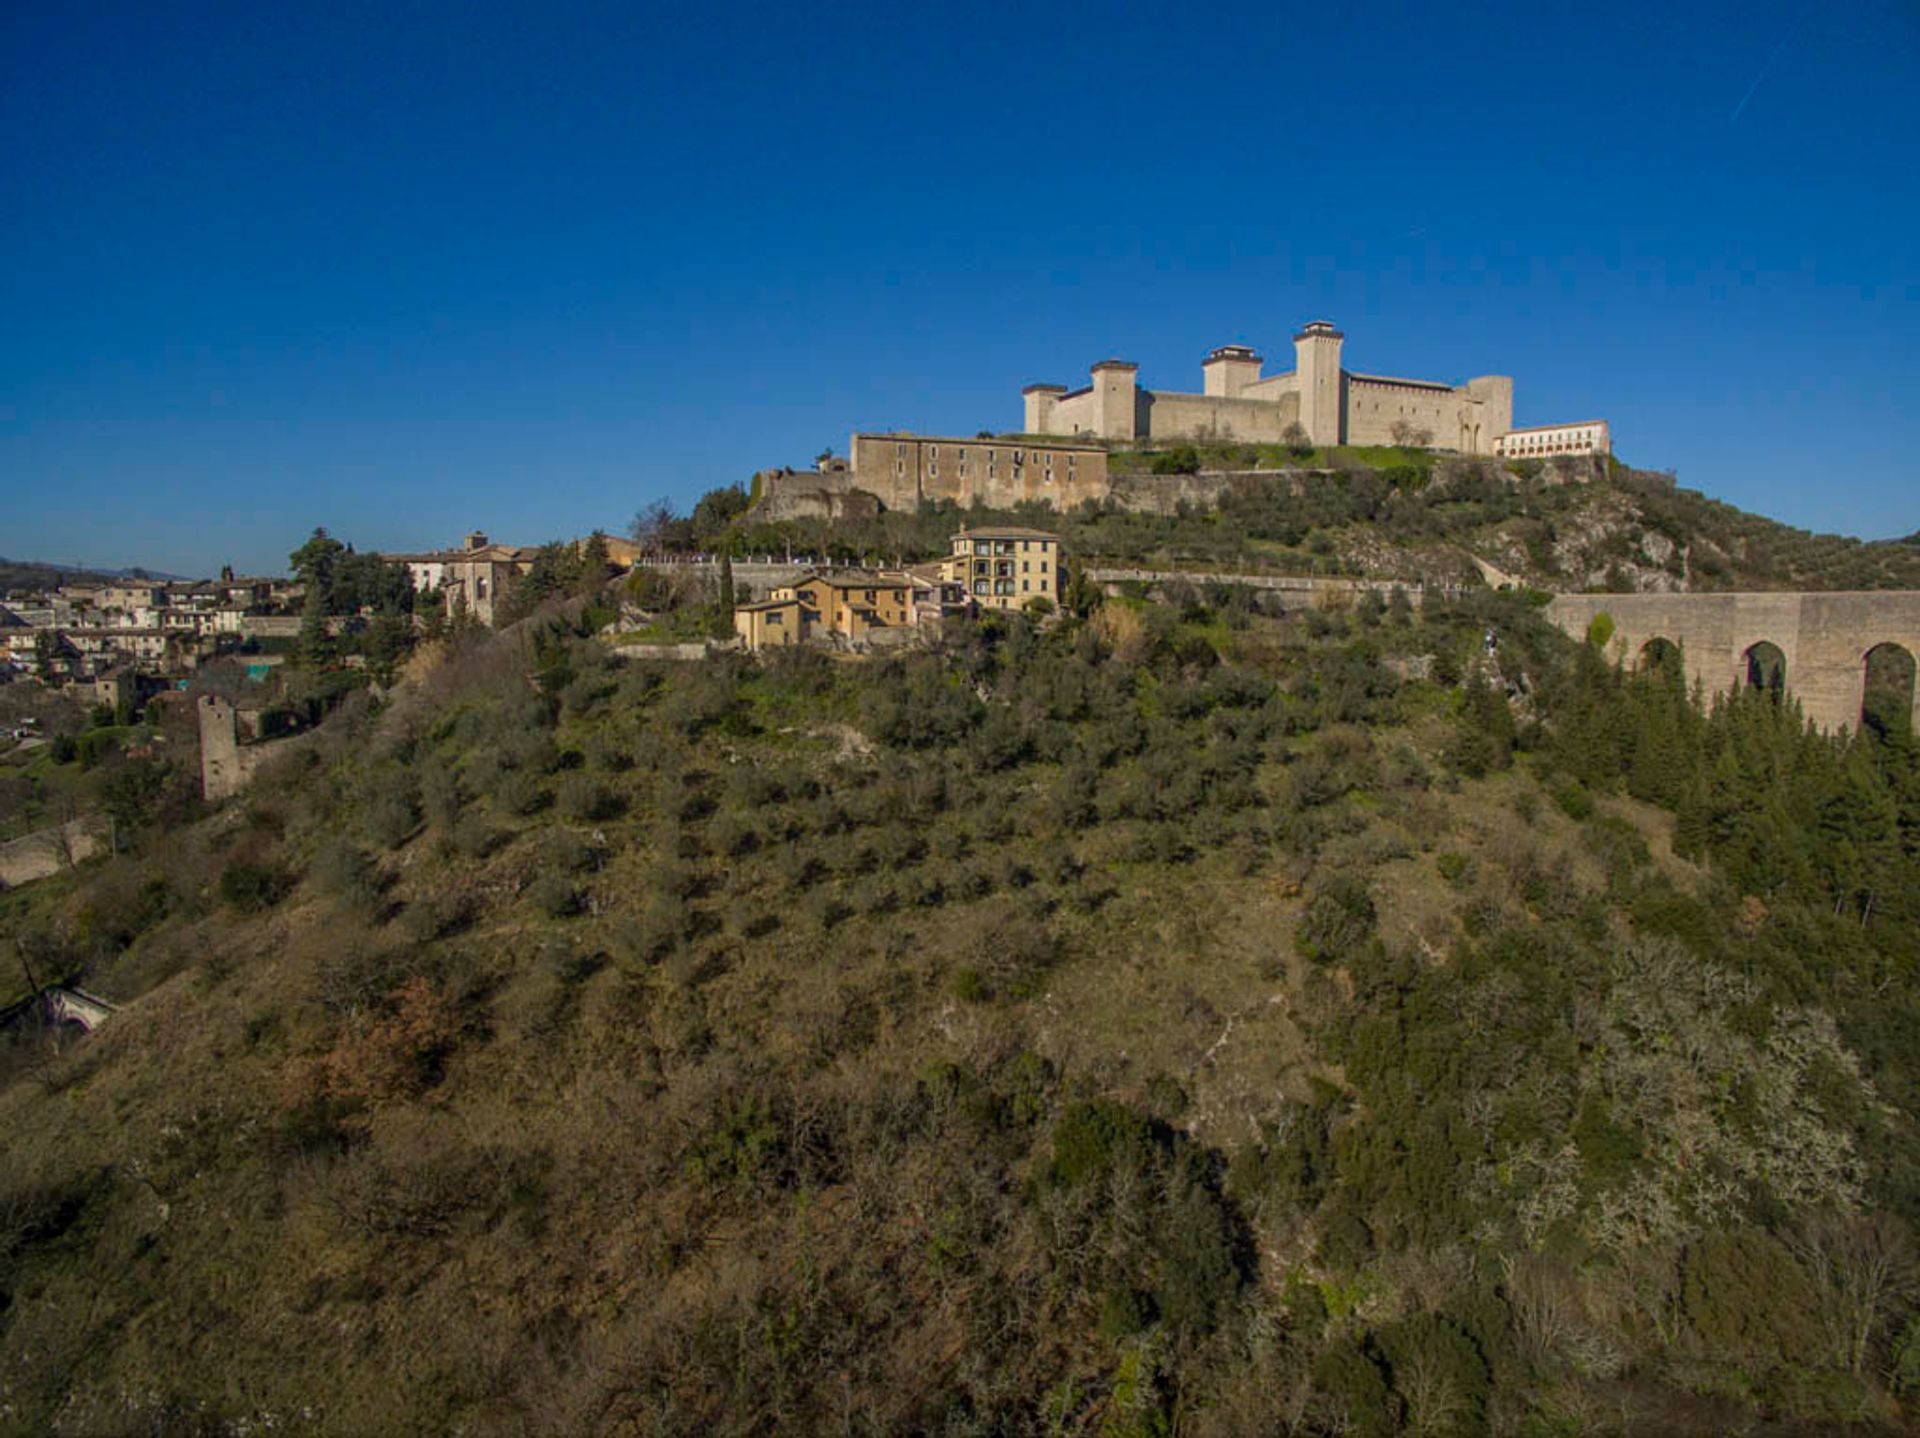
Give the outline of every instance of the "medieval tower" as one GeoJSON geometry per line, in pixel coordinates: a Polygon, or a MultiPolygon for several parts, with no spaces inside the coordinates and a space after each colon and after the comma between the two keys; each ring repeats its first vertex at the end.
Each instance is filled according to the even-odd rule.
{"type": "Polygon", "coordinates": [[[1312,321],[1294,336],[1299,399],[1299,421],[1314,445],[1340,444],[1344,436],[1341,352],[1344,335],[1328,321],[1312,321]]]}

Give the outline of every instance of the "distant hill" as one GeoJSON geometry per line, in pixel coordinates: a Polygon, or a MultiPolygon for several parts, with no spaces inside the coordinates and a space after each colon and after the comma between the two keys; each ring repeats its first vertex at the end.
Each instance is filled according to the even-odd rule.
{"type": "Polygon", "coordinates": [[[64,584],[87,580],[148,579],[158,581],[176,581],[186,577],[138,567],[109,570],[93,569],[0,557],[0,591],[34,590],[51,591],[64,584]]]}

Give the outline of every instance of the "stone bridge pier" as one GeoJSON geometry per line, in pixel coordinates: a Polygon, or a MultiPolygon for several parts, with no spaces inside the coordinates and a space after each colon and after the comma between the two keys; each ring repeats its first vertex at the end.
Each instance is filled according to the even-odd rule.
{"type": "Polygon", "coordinates": [[[1778,682],[1799,701],[1810,722],[1825,730],[1859,729],[1870,655],[1904,669],[1908,710],[1920,724],[1920,697],[1912,680],[1914,661],[1920,657],[1920,591],[1858,591],[1854,592],[1754,592],[1695,594],[1608,594],[1556,596],[1545,611],[1554,623],[1573,638],[1584,639],[1597,616],[1607,614],[1614,626],[1607,653],[1633,669],[1646,662],[1648,651],[1663,641],[1682,650],[1688,683],[1701,685],[1709,698],[1759,680],[1778,682]]]}

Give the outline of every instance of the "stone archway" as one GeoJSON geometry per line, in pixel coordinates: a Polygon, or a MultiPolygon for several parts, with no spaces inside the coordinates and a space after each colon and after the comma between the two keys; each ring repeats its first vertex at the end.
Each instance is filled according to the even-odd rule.
{"type": "Polygon", "coordinates": [[[1656,635],[1646,640],[1640,647],[1637,666],[1639,671],[1653,675],[1684,677],[1684,654],[1680,645],[1665,637],[1656,635]]]}
{"type": "Polygon", "coordinates": [[[1749,647],[1743,654],[1743,682],[1746,687],[1766,691],[1777,699],[1784,694],[1787,684],[1786,659],[1783,649],[1771,642],[1762,640],[1749,647]]]}
{"type": "Polygon", "coordinates": [[[1860,720],[1862,732],[1874,732],[1884,738],[1913,733],[1916,684],[1916,657],[1900,643],[1884,642],[1869,649],[1863,659],[1863,678],[1860,720]]]}

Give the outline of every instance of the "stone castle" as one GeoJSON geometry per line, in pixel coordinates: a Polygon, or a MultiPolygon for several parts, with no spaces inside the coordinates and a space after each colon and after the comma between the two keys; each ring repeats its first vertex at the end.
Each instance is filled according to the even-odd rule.
{"type": "Polygon", "coordinates": [[[1350,371],[1341,362],[1345,335],[1327,320],[1309,322],[1294,336],[1295,368],[1263,377],[1263,358],[1247,345],[1215,348],[1203,362],[1201,393],[1148,390],[1137,384],[1138,365],[1115,358],[1092,365],[1089,385],[1075,391],[1049,383],[1026,386],[1021,432],[966,438],[871,432],[854,432],[845,460],[823,456],[815,473],[762,472],[766,517],[840,517],[878,510],[912,510],[941,501],[1004,508],[1035,501],[1063,511],[1087,500],[1127,499],[1109,476],[1109,450],[1213,442],[1330,446],[1416,446],[1478,457],[1544,460],[1606,455],[1612,450],[1609,426],[1601,420],[1521,429],[1513,428],[1513,379],[1495,374],[1455,384],[1350,371]]]}
{"type": "Polygon", "coordinates": [[[1296,363],[1291,371],[1262,377],[1263,358],[1244,344],[1216,347],[1202,364],[1202,393],[1145,390],[1137,384],[1137,365],[1116,358],[1092,365],[1089,385],[1071,392],[1061,385],[1033,384],[1024,389],[1024,431],[1034,435],[1086,436],[1109,440],[1222,440],[1277,443],[1299,438],[1317,446],[1414,444],[1491,457],[1512,426],[1513,380],[1505,376],[1481,376],[1460,385],[1348,371],[1342,364],[1343,333],[1326,320],[1309,322],[1293,339],[1296,363]]]}

